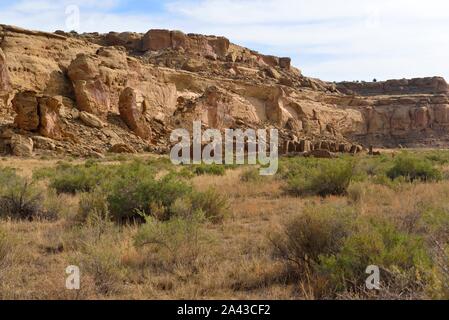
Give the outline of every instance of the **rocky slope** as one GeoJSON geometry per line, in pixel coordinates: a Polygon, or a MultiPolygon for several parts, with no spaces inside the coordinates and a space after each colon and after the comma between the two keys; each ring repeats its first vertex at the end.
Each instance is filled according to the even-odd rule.
{"type": "Polygon", "coordinates": [[[201,120],[206,128],[279,128],[282,152],[301,152],[313,149],[327,149],[331,151],[354,152],[360,151],[358,144],[393,147],[398,146],[449,145],[449,88],[444,79],[434,78],[368,83],[328,83],[305,77],[292,65],[289,58],[268,56],[231,43],[228,39],[221,37],[186,34],[179,31],[151,30],[147,33],[69,34],[62,32],[48,33],[26,30],[0,24],[0,152],[18,155],[57,153],[79,156],[101,156],[107,152],[140,152],[145,151],[163,153],[168,152],[170,132],[175,128],[192,128],[192,120],[201,120]]]}

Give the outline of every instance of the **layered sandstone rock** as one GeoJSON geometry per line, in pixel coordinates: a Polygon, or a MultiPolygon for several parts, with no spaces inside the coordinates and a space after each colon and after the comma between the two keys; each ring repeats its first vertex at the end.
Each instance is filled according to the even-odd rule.
{"type": "Polygon", "coordinates": [[[126,88],[120,96],[119,107],[120,115],[123,120],[129,128],[131,130],[138,136],[144,139],[150,138],[151,134],[151,130],[145,118],[146,108],[145,100],[143,95],[138,91],[132,88],[126,88]]]}
{"type": "Polygon", "coordinates": [[[0,49],[0,100],[2,100],[0,107],[3,107],[7,102],[7,98],[11,89],[10,79],[7,65],[6,61],[6,57],[3,52],[1,48],[0,49]]]}
{"type": "MultiPolygon", "coordinates": [[[[205,128],[229,128],[248,129],[275,128],[279,130],[282,150],[286,153],[309,153],[316,150],[349,153],[361,152],[362,147],[358,144],[384,146],[445,143],[449,137],[449,95],[446,82],[440,78],[430,78],[367,83],[330,83],[302,76],[300,71],[292,66],[290,58],[265,55],[231,43],[224,37],[185,34],[179,31],[151,30],[147,34],[132,33],[86,34],[82,35],[62,33],[53,34],[31,31],[0,25],[2,48],[0,52],[0,96],[7,95],[1,107],[5,114],[16,111],[16,132],[33,136],[39,134],[55,140],[55,151],[84,156],[103,154],[114,147],[118,150],[167,150],[170,133],[175,128],[191,129],[193,120],[201,120],[205,128]],[[15,98],[9,103],[15,92],[15,98]]],[[[5,116],[4,125],[12,127],[12,121],[5,116]]]]}
{"type": "Polygon", "coordinates": [[[43,136],[49,138],[58,140],[63,138],[63,131],[61,125],[61,120],[59,114],[62,104],[58,98],[54,97],[43,97],[39,99],[39,133],[43,136]]]}
{"type": "Polygon", "coordinates": [[[36,92],[32,91],[24,91],[16,94],[12,102],[13,108],[17,115],[15,118],[14,123],[18,128],[29,131],[36,131],[39,127],[40,122],[38,106],[38,99],[36,96],[36,92]]]}
{"type": "Polygon", "coordinates": [[[42,96],[33,91],[25,91],[17,93],[12,101],[13,109],[17,114],[14,121],[16,127],[25,131],[38,132],[43,136],[54,139],[61,139],[63,136],[59,114],[62,103],[55,97],[42,96]]]}
{"type": "Polygon", "coordinates": [[[223,59],[227,56],[230,44],[229,40],[223,37],[208,37],[201,35],[196,35],[192,34],[186,35],[179,31],[159,30],[155,29],[146,33],[142,40],[142,51],[159,51],[167,49],[174,49],[178,50],[181,49],[188,52],[201,55],[205,57],[215,59],[219,58],[223,59]]]}
{"type": "Polygon", "coordinates": [[[14,156],[23,157],[29,157],[33,156],[33,154],[34,144],[32,139],[21,135],[15,134],[11,137],[11,143],[12,153],[14,156]]]}
{"type": "Polygon", "coordinates": [[[70,65],[68,69],[68,74],[73,83],[78,110],[101,116],[104,116],[110,109],[110,100],[108,87],[101,81],[98,65],[99,62],[84,54],[80,54],[70,65]]]}
{"type": "Polygon", "coordinates": [[[130,50],[140,51],[142,48],[142,35],[137,33],[129,32],[118,33],[116,32],[109,32],[105,37],[104,41],[104,45],[109,46],[122,46],[130,50]]]}
{"type": "Polygon", "coordinates": [[[109,151],[109,152],[113,153],[124,154],[132,154],[136,153],[136,151],[132,146],[125,144],[115,144],[117,145],[113,145],[109,151]]]}
{"type": "Polygon", "coordinates": [[[82,111],[79,116],[80,120],[86,125],[93,128],[97,128],[100,129],[105,127],[106,125],[103,121],[94,115],[84,111],[82,111]]]}
{"type": "Polygon", "coordinates": [[[337,84],[337,89],[346,94],[375,95],[390,95],[413,94],[445,94],[449,93],[449,86],[443,77],[432,77],[430,78],[416,78],[412,79],[390,80],[382,82],[344,82],[337,84]]]}

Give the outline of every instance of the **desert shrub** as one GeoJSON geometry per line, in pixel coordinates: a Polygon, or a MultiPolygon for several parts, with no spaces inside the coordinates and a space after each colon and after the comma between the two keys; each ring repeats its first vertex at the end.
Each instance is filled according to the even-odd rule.
{"type": "Polygon", "coordinates": [[[197,211],[195,214],[187,218],[177,217],[165,222],[159,220],[152,217],[146,217],[146,223],[140,227],[138,232],[134,238],[134,243],[136,247],[142,249],[146,248],[150,255],[149,263],[156,264],[158,269],[163,268],[169,271],[174,271],[179,266],[192,272],[196,270],[198,258],[202,251],[203,232],[200,224],[204,221],[204,216],[201,211],[197,211]]]}
{"type": "Polygon", "coordinates": [[[169,171],[173,169],[175,167],[174,166],[171,162],[171,160],[167,157],[161,157],[159,158],[153,158],[146,160],[145,164],[149,166],[153,169],[158,170],[165,170],[169,171]]]}
{"type": "Polygon", "coordinates": [[[351,161],[344,159],[336,159],[334,160],[313,160],[310,162],[306,162],[305,166],[293,168],[294,170],[289,171],[287,175],[287,184],[286,191],[291,194],[296,196],[309,195],[317,195],[321,196],[336,195],[345,195],[353,176],[353,166],[351,161]]]}
{"type": "Polygon", "coordinates": [[[204,192],[195,192],[191,195],[193,210],[196,211],[198,210],[203,212],[206,219],[214,223],[218,223],[222,221],[225,217],[228,211],[229,207],[228,199],[213,189],[209,189],[208,191],[204,192]]]}
{"type": "Polygon", "coordinates": [[[263,181],[264,179],[264,177],[260,175],[260,170],[257,168],[251,168],[249,169],[244,171],[240,176],[240,180],[243,182],[253,183],[257,183],[263,181]]]}
{"type": "Polygon", "coordinates": [[[393,180],[402,176],[412,182],[416,180],[425,181],[437,181],[442,179],[442,173],[436,168],[435,168],[429,160],[420,159],[410,154],[406,154],[404,153],[396,158],[394,162],[394,166],[387,172],[388,177],[393,180]]]}
{"type": "Polygon", "coordinates": [[[84,223],[89,217],[96,216],[105,218],[109,218],[109,208],[106,194],[101,189],[97,189],[92,192],[88,193],[84,193],[80,195],[78,211],[76,219],[84,223]]]}
{"type": "Polygon", "coordinates": [[[145,176],[154,176],[155,170],[150,166],[141,161],[136,160],[132,162],[118,165],[105,165],[93,160],[87,162],[83,165],[73,165],[66,163],[61,163],[55,168],[48,168],[37,170],[33,173],[33,178],[37,180],[48,179],[50,187],[56,190],[59,194],[64,193],[72,194],[90,192],[100,186],[106,186],[117,177],[122,177],[131,176],[138,178],[145,176]]]}
{"type": "Polygon", "coordinates": [[[213,223],[217,223],[222,222],[228,212],[229,206],[228,199],[224,196],[220,194],[214,189],[211,189],[205,192],[193,192],[187,196],[175,200],[170,208],[171,217],[184,218],[192,217],[196,212],[201,211],[204,215],[205,219],[213,223]]]}
{"type": "Polygon", "coordinates": [[[322,255],[331,255],[338,252],[344,241],[348,237],[352,231],[351,224],[354,218],[354,212],[348,207],[342,207],[324,206],[320,207],[312,206],[303,213],[293,218],[285,223],[281,232],[275,235],[271,240],[274,250],[275,256],[283,260],[289,265],[293,264],[293,273],[303,273],[318,264],[322,255]]]}
{"type": "Polygon", "coordinates": [[[69,193],[74,194],[78,192],[90,192],[99,185],[107,176],[108,170],[103,166],[98,165],[94,163],[87,163],[83,166],[74,166],[59,168],[57,168],[55,174],[50,179],[50,187],[55,189],[59,193],[69,193]]]}
{"type": "Polygon", "coordinates": [[[384,155],[377,157],[369,157],[359,158],[355,161],[354,168],[354,179],[359,181],[363,181],[371,178],[380,176],[385,175],[391,164],[392,159],[384,155]]]}
{"type": "Polygon", "coordinates": [[[391,221],[379,216],[357,216],[350,207],[342,207],[325,205],[307,209],[303,214],[293,218],[284,225],[280,233],[271,239],[276,257],[284,261],[289,271],[287,275],[295,281],[304,278],[312,282],[312,286],[318,295],[329,298],[334,298],[339,294],[351,292],[363,295],[365,291],[366,270],[369,265],[378,265],[382,273],[382,287],[392,296],[398,297],[403,294],[413,296],[424,292],[429,285],[433,285],[432,274],[434,263],[428,249],[426,241],[421,235],[403,231],[391,221]]]}
{"type": "MultiPolygon", "coordinates": [[[[6,263],[6,261],[9,255],[11,254],[12,250],[12,245],[8,235],[6,231],[1,228],[0,229],[0,270],[6,263]]],[[[1,276],[0,274],[0,278],[1,280],[1,276]]]]}
{"type": "Polygon", "coordinates": [[[366,195],[366,190],[367,186],[365,183],[357,182],[358,183],[353,183],[349,186],[348,191],[348,197],[351,203],[354,204],[361,204],[363,201],[366,195]]]}
{"type": "Polygon", "coordinates": [[[332,255],[321,255],[318,270],[329,280],[329,284],[335,292],[358,290],[363,291],[365,281],[367,277],[365,271],[368,266],[373,265],[379,266],[384,272],[383,283],[384,287],[399,294],[405,289],[414,290],[422,290],[424,280],[426,276],[425,271],[430,265],[430,258],[427,253],[424,241],[418,236],[402,232],[390,223],[382,221],[371,222],[364,226],[365,221],[359,222],[358,231],[347,237],[337,252],[332,255]]]}
{"type": "Polygon", "coordinates": [[[78,264],[81,262],[82,270],[88,274],[93,278],[97,292],[102,295],[113,295],[119,293],[126,275],[126,269],[122,262],[123,251],[120,245],[120,238],[109,235],[101,239],[97,239],[92,242],[85,243],[81,251],[76,254],[73,258],[78,264]]]}
{"type": "Polygon", "coordinates": [[[190,195],[192,191],[192,187],[185,182],[170,175],[165,177],[160,180],[155,179],[154,176],[147,176],[135,177],[132,174],[114,178],[110,185],[110,189],[108,193],[107,198],[111,215],[116,221],[121,221],[138,217],[142,214],[147,215],[157,215],[163,220],[167,220],[171,215],[170,209],[173,203],[178,199],[190,195]]]}
{"type": "Polygon", "coordinates": [[[194,166],[193,169],[194,174],[199,176],[202,175],[224,176],[226,172],[226,169],[224,165],[220,165],[214,164],[210,165],[204,164],[200,164],[202,165],[194,166]]]}
{"type": "Polygon", "coordinates": [[[17,175],[13,169],[0,169],[0,217],[15,219],[26,219],[30,220],[41,217],[44,218],[46,213],[42,205],[43,199],[43,193],[37,185],[17,175]]]}
{"type": "Polygon", "coordinates": [[[440,150],[436,151],[432,151],[425,153],[424,154],[425,159],[426,159],[434,163],[441,165],[445,165],[449,163],[449,152],[440,150]]]}
{"type": "Polygon", "coordinates": [[[69,195],[59,194],[53,189],[46,190],[42,205],[45,209],[45,217],[48,219],[68,218],[69,219],[75,215],[77,211],[77,204],[69,201],[69,195]]]}

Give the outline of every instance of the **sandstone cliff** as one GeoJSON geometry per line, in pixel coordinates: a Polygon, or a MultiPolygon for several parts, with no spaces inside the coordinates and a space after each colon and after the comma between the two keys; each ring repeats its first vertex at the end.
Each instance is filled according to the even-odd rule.
{"type": "Polygon", "coordinates": [[[170,131],[180,127],[191,128],[193,120],[202,120],[206,128],[247,128],[274,127],[280,130],[282,151],[300,152],[315,149],[327,149],[331,151],[354,152],[361,149],[356,144],[384,146],[437,144],[446,145],[449,131],[449,115],[448,86],[442,78],[402,80],[373,83],[328,83],[303,76],[300,70],[292,66],[290,58],[268,56],[234,44],[222,37],[185,34],[179,31],[151,30],[145,34],[132,33],[86,34],[65,33],[60,31],[49,33],[25,30],[16,27],[0,25],[0,151],[12,152],[17,135],[37,141],[32,147],[36,153],[57,152],[83,156],[100,156],[108,151],[134,151],[168,152],[170,131]]]}

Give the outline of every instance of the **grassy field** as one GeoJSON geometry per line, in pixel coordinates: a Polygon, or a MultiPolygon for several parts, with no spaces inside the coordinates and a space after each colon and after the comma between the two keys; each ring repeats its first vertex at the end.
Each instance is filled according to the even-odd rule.
{"type": "Polygon", "coordinates": [[[113,157],[100,161],[2,159],[0,173],[0,299],[449,299],[449,151],[408,151],[373,157],[367,155],[329,160],[294,158],[282,158],[278,175],[262,178],[255,167],[173,167],[167,159],[148,156],[113,157]],[[73,291],[65,289],[66,268],[69,264],[79,266],[81,271],[81,290],[73,291]],[[369,265],[378,265],[381,271],[381,290],[366,290],[366,269],[369,265]]]}

